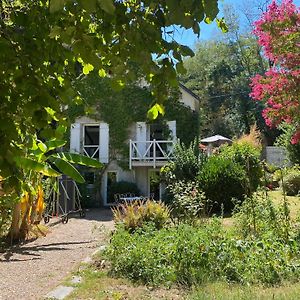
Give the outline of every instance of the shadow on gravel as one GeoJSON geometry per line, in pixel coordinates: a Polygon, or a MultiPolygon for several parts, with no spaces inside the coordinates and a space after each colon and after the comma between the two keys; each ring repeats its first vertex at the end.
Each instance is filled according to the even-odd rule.
{"type": "Polygon", "coordinates": [[[85,219],[88,220],[92,220],[105,222],[109,222],[113,220],[113,217],[112,212],[110,208],[103,208],[101,209],[87,209],[85,210],[86,214],[85,219]]]}
{"type": "Polygon", "coordinates": [[[91,242],[93,241],[85,241],[81,242],[66,242],[46,244],[42,245],[33,246],[25,247],[27,246],[18,247],[14,247],[10,249],[3,255],[3,258],[0,258],[0,262],[9,262],[26,261],[30,260],[39,259],[41,255],[34,252],[45,251],[52,251],[71,250],[72,248],[65,247],[69,245],[86,244],[92,243],[91,242]],[[33,256],[25,259],[13,258],[14,254],[20,255],[33,256]]]}

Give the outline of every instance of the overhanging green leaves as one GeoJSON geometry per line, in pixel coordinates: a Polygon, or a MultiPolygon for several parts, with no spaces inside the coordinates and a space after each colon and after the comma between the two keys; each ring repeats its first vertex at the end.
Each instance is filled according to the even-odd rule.
{"type": "Polygon", "coordinates": [[[82,176],[74,166],[67,161],[58,157],[52,157],[50,159],[59,170],[64,174],[70,177],[76,181],[76,182],[83,183],[85,182],[84,178],[82,176]]]}
{"type": "Polygon", "coordinates": [[[18,167],[19,167],[25,170],[31,171],[38,172],[46,176],[52,177],[56,177],[60,175],[62,175],[61,174],[53,169],[45,162],[41,163],[29,158],[21,157],[15,157],[15,159],[14,159],[18,167]]]}
{"type": "Polygon", "coordinates": [[[103,164],[97,160],[92,158],[87,157],[87,156],[74,153],[61,152],[51,156],[53,157],[62,159],[70,163],[77,164],[90,167],[98,168],[102,168],[103,166],[103,164]]]}

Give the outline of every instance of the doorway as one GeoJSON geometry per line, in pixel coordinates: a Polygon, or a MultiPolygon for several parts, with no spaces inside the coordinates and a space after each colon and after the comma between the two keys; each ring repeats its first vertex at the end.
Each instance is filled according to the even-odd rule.
{"type": "Polygon", "coordinates": [[[149,170],[148,173],[148,184],[149,196],[155,200],[160,200],[161,198],[161,188],[160,175],[160,171],[158,170],[149,170]]]}

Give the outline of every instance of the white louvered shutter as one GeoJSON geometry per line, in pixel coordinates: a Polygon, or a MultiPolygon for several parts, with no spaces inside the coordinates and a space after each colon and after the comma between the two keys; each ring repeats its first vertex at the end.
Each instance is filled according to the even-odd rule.
{"type": "Polygon", "coordinates": [[[100,147],[99,152],[99,158],[100,162],[104,163],[108,163],[109,161],[109,125],[106,123],[100,123],[99,134],[100,135],[99,138],[100,147]]]}
{"type": "Polygon", "coordinates": [[[146,141],[147,139],[147,124],[144,122],[137,122],[136,125],[136,134],[137,148],[139,152],[139,156],[143,157],[145,154],[147,147],[146,141]]]}
{"type": "Polygon", "coordinates": [[[74,123],[71,125],[70,138],[70,152],[73,153],[80,153],[80,133],[80,123],[74,123]]]}

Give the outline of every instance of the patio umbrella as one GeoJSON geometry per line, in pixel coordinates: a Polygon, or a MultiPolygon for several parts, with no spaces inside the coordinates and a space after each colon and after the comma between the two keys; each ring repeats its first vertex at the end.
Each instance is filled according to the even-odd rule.
{"type": "Polygon", "coordinates": [[[216,135],[209,137],[202,139],[201,138],[201,143],[206,143],[223,142],[232,142],[232,140],[230,140],[230,139],[220,135],[216,135]]]}

